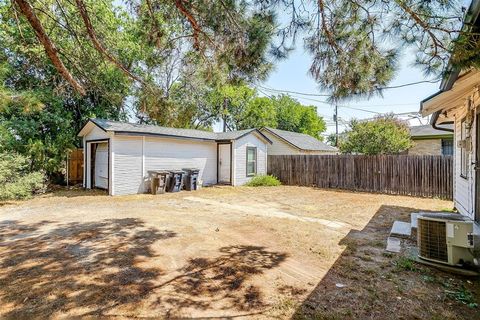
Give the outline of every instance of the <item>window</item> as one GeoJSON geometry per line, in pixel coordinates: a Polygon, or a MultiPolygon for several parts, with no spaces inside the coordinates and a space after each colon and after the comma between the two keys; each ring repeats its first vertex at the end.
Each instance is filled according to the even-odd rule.
{"type": "Polygon", "coordinates": [[[465,119],[464,118],[461,122],[461,130],[460,135],[461,133],[460,139],[462,140],[462,144],[460,150],[460,162],[461,168],[460,173],[461,177],[465,178],[466,179],[468,175],[468,158],[466,141],[467,135],[467,127],[465,119]]]}
{"type": "Polygon", "coordinates": [[[442,139],[441,144],[442,142],[442,155],[447,156],[449,156],[453,155],[453,140],[451,139],[442,139]]]}
{"type": "Polygon", "coordinates": [[[256,174],[257,170],[257,148],[255,147],[247,147],[246,152],[246,175],[248,176],[252,176],[256,174]]]}

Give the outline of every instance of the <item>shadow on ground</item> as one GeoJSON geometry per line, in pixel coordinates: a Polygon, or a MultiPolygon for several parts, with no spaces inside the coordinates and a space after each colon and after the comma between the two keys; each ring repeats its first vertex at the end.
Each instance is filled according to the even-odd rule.
{"type": "MultiPolygon", "coordinates": [[[[293,319],[474,319],[478,318],[478,308],[468,307],[466,302],[455,298],[470,294],[471,299],[480,304],[480,280],[451,275],[413,262],[405,253],[393,254],[385,252],[386,242],[391,226],[395,220],[410,221],[410,213],[424,210],[405,207],[383,205],[362,230],[352,230],[341,240],[340,245],[344,245],[345,249],[328,272],[306,299],[301,304],[293,315],[293,319]]],[[[415,241],[411,239],[404,242],[407,247],[415,245],[415,241]]]]}
{"type": "Polygon", "coordinates": [[[254,276],[276,267],[286,259],[286,254],[269,251],[265,248],[254,246],[230,246],[220,248],[217,257],[194,258],[170,275],[155,263],[161,252],[151,249],[154,243],[161,245],[162,241],[179,236],[174,231],[161,230],[148,226],[140,219],[127,218],[104,220],[93,222],[61,224],[53,221],[42,221],[38,223],[27,223],[16,221],[0,221],[0,317],[10,319],[47,318],[53,315],[82,316],[136,315],[144,313],[160,316],[173,316],[184,309],[196,309],[207,310],[219,307],[224,310],[236,310],[245,314],[254,314],[266,306],[261,290],[248,280],[254,276]]]}

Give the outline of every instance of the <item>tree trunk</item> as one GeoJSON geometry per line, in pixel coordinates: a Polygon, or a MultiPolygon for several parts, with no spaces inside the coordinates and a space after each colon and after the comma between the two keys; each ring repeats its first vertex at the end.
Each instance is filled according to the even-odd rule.
{"type": "Polygon", "coordinates": [[[17,5],[22,13],[27,19],[30,24],[34,30],[37,37],[40,42],[43,46],[47,55],[50,59],[52,63],[57,70],[62,76],[79,94],[84,95],[86,94],[86,92],[82,85],[76,80],[65,66],[61,60],[58,55],[58,51],[54,43],[50,39],[46,33],[40,21],[33,10],[31,6],[27,1],[23,0],[14,0],[17,5]]]}

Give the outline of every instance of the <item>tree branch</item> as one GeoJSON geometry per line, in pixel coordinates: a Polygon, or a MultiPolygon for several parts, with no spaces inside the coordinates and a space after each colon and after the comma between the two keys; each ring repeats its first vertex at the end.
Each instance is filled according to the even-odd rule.
{"type": "Polygon", "coordinates": [[[56,69],[67,82],[73,87],[75,91],[82,95],[86,95],[86,92],[84,88],[72,75],[68,69],[67,69],[58,55],[58,51],[54,43],[51,41],[41,23],[30,4],[25,0],[14,0],[17,4],[19,8],[22,13],[26,18],[34,30],[37,37],[40,42],[43,46],[47,55],[56,69]]]}
{"type": "Polygon", "coordinates": [[[186,17],[190,24],[193,30],[194,46],[194,48],[198,50],[200,48],[198,36],[202,31],[196,20],[191,13],[187,10],[183,4],[182,0],[175,0],[175,5],[180,12],[186,17]]]}
{"type": "Polygon", "coordinates": [[[98,39],[95,31],[92,24],[87,12],[85,5],[82,0],[76,0],[76,4],[88,33],[89,36],[95,48],[98,52],[104,56],[111,62],[115,65],[130,78],[145,85],[145,82],[139,77],[135,75],[129,70],[119,61],[111,54],[105,49],[98,39]]]}

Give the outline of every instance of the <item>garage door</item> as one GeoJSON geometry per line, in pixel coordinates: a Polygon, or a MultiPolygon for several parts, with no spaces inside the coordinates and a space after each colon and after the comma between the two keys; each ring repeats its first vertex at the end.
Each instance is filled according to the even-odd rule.
{"type": "Polygon", "coordinates": [[[108,188],[108,143],[99,143],[96,150],[95,161],[95,187],[106,189],[108,188]]]}

